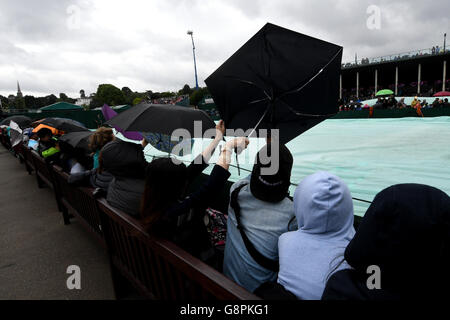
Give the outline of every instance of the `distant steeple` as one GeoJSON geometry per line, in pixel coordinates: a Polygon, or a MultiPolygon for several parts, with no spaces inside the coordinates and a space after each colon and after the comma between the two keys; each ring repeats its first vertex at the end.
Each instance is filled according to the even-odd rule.
{"type": "Polygon", "coordinates": [[[22,92],[21,91],[19,82],[17,80],[17,98],[22,98],[23,96],[22,92]]]}

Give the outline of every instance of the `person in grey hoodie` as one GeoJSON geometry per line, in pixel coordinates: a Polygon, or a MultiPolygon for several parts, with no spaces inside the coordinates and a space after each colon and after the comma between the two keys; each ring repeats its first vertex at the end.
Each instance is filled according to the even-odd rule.
{"type": "Polygon", "coordinates": [[[352,197],[347,186],[339,177],[327,172],[319,172],[305,178],[296,189],[294,196],[294,208],[298,223],[298,230],[281,235],[278,243],[279,251],[280,270],[278,276],[278,283],[298,298],[304,300],[320,300],[329,277],[335,272],[350,267],[344,260],[345,249],[355,233],[353,225],[354,217],[352,197]]]}

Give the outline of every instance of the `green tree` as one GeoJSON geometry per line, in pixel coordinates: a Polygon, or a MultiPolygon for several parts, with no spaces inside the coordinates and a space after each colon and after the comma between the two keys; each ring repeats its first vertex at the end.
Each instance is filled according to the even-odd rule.
{"type": "Polygon", "coordinates": [[[142,98],[138,97],[137,97],[133,100],[132,104],[135,105],[137,105],[141,103],[143,100],[142,98]]]}
{"type": "Polygon", "coordinates": [[[8,98],[0,95],[0,99],[2,108],[4,109],[8,109],[10,105],[8,98]]]}
{"type": "Polygon", "coordinates": [[[188,84],[185,84],[183,88],[177,93],[180,95],[190,95],[194,92],[193,91],[188,84]]]}
{"type": "Polygon", "coordinates": [[[75,103],[76,101],[76,99],[73,99],[69,97],[64,93],[60,93],[59,96],[59,97],[58,101],[62,102],[75,103]]]}
{"type": "Polygon", "coordinates": [[[24,102],[27,109],[36,109],[37,107],[37,102],[35,97],[34,96],[26,95],[24,98],[24,102]]]}
{"type": "Polygon", "coordinates": [[[44,106],[49,106],[47,105],[55,104],[58,100],[58,98],[53,94],[50,95],[45,97],[44,100],[44,106]]]}
{"type": "Polygon", "coordinates": [[[200,88],[194,91],[190,96],[190,105],[197,106],[202,101],[205,96],[209,95],[209,91],[206,87],[204,88],[200,88]]]}
{"type": "Polygon", "coordinates": [[[24,98],[16,98],[14,101],[14,108],[19,110],[23,110],[26,109],[25,101],[24,98]]]}
{"type": "Polygon", "coordinates": [[[93,100],[91,104],[91,109],[94,105],[94,108],[102,106],[105,104],[112,105],[110,106],[125,104],[125,96],[123,92],[118,88],[111,84],[101,84],[98,88],[93,100]]]}

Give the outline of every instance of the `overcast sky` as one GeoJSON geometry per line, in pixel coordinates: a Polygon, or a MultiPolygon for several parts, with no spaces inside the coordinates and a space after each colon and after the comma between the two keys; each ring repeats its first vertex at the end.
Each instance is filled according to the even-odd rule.
{"type": "Polygon", "coordinates": [[[196,43],[200,86],[209,75],[268,21],[296,31],[344,46],[344,61],[353,61],[357,52],[358,58],[379,56],[442,45],[444,32],[449,33],[450,0],[425,1],[421,0],[388,1],[380,0],[226,0],[125,0],[0,0],[0,95],[16,94],[16,80],[19,80],[24,94],[43,95],[65,93],[73,97],[78,97],[80,88],[88,93],[95,92],[99,83],[111,83],[120,88],[127,86],[136,91],[153,91],[178,90],[186,83],[194,87],[194,78],[191,41],[185,32],[189,29],[193,29],[196,43]],[[378,6],[381,18],[378,30],[373,9],[367,14],[367,8],[372,5],[378,6]],[[372,27],[367,27],[367,19],[372,27]]]}

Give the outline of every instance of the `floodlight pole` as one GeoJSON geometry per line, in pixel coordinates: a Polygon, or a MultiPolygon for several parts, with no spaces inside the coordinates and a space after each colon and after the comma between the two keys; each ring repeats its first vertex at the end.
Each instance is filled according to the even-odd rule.
{"type": "Polygon", "coordinates": [[[444,41],[443,52],[445,55],[446,51],[446,33],[444,33],[444,41]]]}
{"type": "Polygon", "coordinates": [[[196,64],[195,46],[193,35],[193,31],[190,31],[190,30],[186,33],[191,36],[192,43],[193,49],[194,66],[195,72],[195,77],[196,89],[198,89],[199,88],[198,83],[197,67],[196,64]]]}

